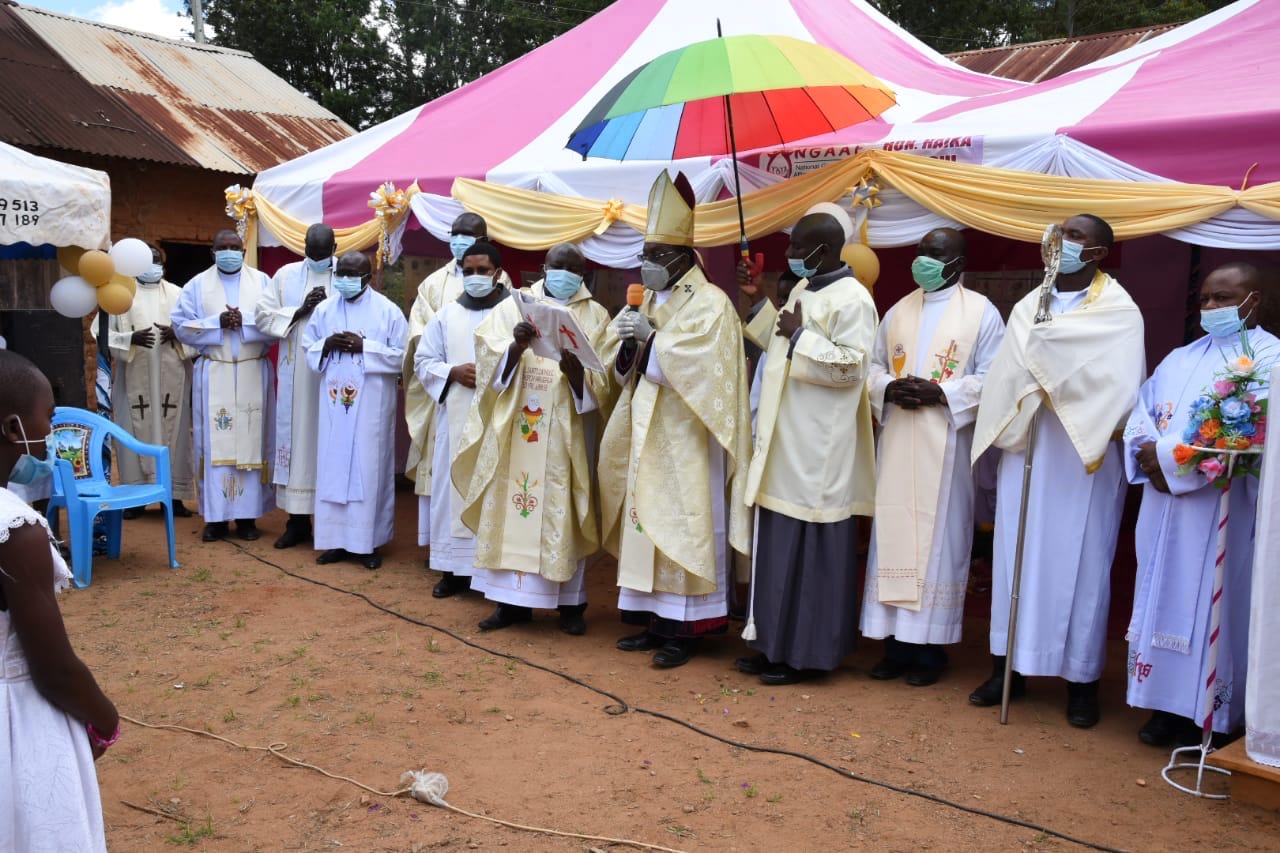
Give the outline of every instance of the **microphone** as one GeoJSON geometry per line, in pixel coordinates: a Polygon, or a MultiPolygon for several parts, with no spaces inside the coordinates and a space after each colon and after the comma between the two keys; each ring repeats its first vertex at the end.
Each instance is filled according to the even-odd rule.
{"type": "Polygon", "coordinates": [[[637,311],[643,300],[645,289],[643,284],[628,284],[626,301],[629,311],[637,311]]]}

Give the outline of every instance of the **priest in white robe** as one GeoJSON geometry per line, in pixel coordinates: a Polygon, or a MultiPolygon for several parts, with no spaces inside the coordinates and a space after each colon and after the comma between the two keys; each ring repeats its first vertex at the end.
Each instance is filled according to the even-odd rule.
{"type": "Polygon", "coordinates": [[[501,256],[496,246],[479,240],[466,249],[462,260],[464,292],[454,301],[445,305],[428,323],[414,355],[414,373],[436,405],[436,419],[432,452],[433,494],[429,506],[430,516],[429,567],[442,575],[432,590],[433,598],[447,598],[468,588],[475,569],[475,537],[462,521],[463,496],[457,491],[450,474],[452,462],[460,447],[476,389],[476,329],[504,299],[509,298],[509,290],[502,285],[501,256]]]}
{"type": "Polygon", "coordinates": [[[395,470],[395,420],[397,413],[397,387],[407,339],[407,323],[401,309],[369,285],[373,274],[368,257],[360,252],[348,252],[337,261],[333,283],[335,295],[322,302],[313,312],[302,335],[301,346],[310,369],[317,374],[317,468],[314,543],[321,565],[350,559],[370,570],[380,568],[382,558],[376,550],[392,539],[394,523],[395,470]]]}
{"type": "MultiPolygon", "coordinates": [[[[152,265],[136,278],[137,289],[129,311],[108,318],[108,344],[116,364],[112,386],[112,416],[116,423],[143,442],[169,448],[173,514],[177,517],[188,517],[192,514],[183,501],[195,500],[195,481],[192,463],[191,424],[191,352],[178,339],[169,321],[183,289],[165,279],[161,251],[152,244],[152,265]]],[[[120,445],[115,450],[121,484],[144,484],[156,482],[155,458],[141,456],[120,445]]],[[[123,511],[125,519],[142,516],[141,507],[123,511]]]]}
{"type": "Polygon", "coordinates": [[[585,286],[586,258],[577,246],[566,243],[555,246],[546,254],[544,278],[530,287],[531,298],[567,310],[586,340],[568,340],[556,359],[530,350],[540,331],[523,317],[515,298],[504,300],[476,330],[477,393],[451,476],[463,498],[462,521],[476,536],[476,571],[470,587],[498,605],[479,625],[480,630],[496,630],[532,620],[533,608],[557,610],[561,630],[575,636],[585,632],[585,562],[599,547],[599,529],[591,466],[594,432],[588,428],[593,416],[608,400],[611,381],[605,372],[586,369],[571,346],[586,346],[598,353],[604,348],[610,316],[585,286]]]}
{"type": "MultiPolygon", "coordinates": [[[[1132,616],[1128,629],[1128,703],[1154,712],[1138,734],[1143,742],[1155,746],[1199,743],[1206,715],[1206,676],[1221,494],[1215,480],[1195,468],[1186,471],[1185,430],[1199,400],[1219,383],[1228,387],[1227,362],[1247,355],[1265,378],[1280,355],[1280,340],[1256,325],[1262,285],[1258,269],[1244,262],[1221,266],[1206,277],[1200,290],[1202,337],[1168,354],[1145,384],[1125,431],[1125,463],[1130,482],[1145,486],[1136,532],[1138,571],[1132,616]]],[[[1259,486],[1257,476],[1245,475],[1232,480],[1213,701],[1213,731],[1230,733],[1243,725],[1254,545],[1254,518],[1259,486]]],[[[1247,388],[1261,402],[1269,397],[1266,385],[1247,388]]]]}
{"type": "Polygon", "coordinates": [[[645,292],[638,310],[622,310],[611,327],[621,346],[613,365],[621,392],[602,438],[599,466],[604,547],[618,558],[619,605],[624,621],[643,630],[616,643],[625,652],[656,650],[652,664],[672,668],[687,663],[698,651],[703,637],[727,632],[730,553],[750,554],[750,518],[744,495],[751,450],[750,417],[742,329],[736,310],[723,291],[707,280],[693,250],[695,196],[683,173],[673,181],[664,170],[651,189],[641,276],[645,292]]]}
{"type": "Polygon", "coordinates": [[[236,520],[236,534],[249,542],[260,537],[255,521],[275,506],[269,483],[269,455],[272,444],[272,370],[267,354],[270,339],[255,327],[256,306],[270,282],[264,273],[244,265],[243,241],[234,230],[222,230],[215,237],[212,252],[215,264],[187,283],[172,313],[171,324],[179,341],[199,353],[193,369],[193,442],[201,513],[205,521],[203,541],[215,541],[229,535],[229,520],[236,520]]]}
{"type": "MultiPolygon", "coordinates": [[[[487,242],[487,222],[476,213],[467,212],[458,216],[452,224],[449,244],[452,260],[428,276],[419,286],[409,317],[409,342],[406,352],[403,379],[405,399],[405,418],[410,440],[405,473],[414,483],[415,494],[419,495],[418,518],[418,543],[422,548],[430,545],[433,448],[435,444],[436,401],[426,390],[415,374],[414,361],[420,339],[431,319],[447,305],[452,303],[464,292],[462,261],[467,250],[479,240],[487,242]]],[[[507,291],[513,286],[509,277],[504,270],[499,277],[499,284],[507,291]]]]}
{"type": "Polygon", "coordinates": [[[879,423],[876,505],[860,625],[864,637],[885,640],[884,657],[870,669],[871,678],[885,680],[903,677],[912,687],[934,684],[949,663],[945,646],[960,642],[974,528],[974,478],[970,460],[974,425],[984,380],[1003,338],[1004,324],[996,307],[983,295],[964,287],[961,280],[966,260],[965,238],[959,231],[941,227],[922,238],[911,271],[918,288],[889,309],[878,331],[867,382],[873,414],[879,423]]]}
{"type": "Polygon", "coordinates": [[[1034,324],[1040,296],[1038,288],[1022,299],[1012,311],[1004,339],[988,373],[979,406],[971,458],[974,464],[991,445],[1005,451],[999,462],[990,639],[994,673],[968,697],[977,706],[999,705],[1002,695],[1009,612],[1028,431],[1034,413],[1040,411],[1030,486],[1011,697],[1025,693],[1024,676],[1055,676],[1067,681],[1067,720],[1084,729],[1099,721],[1098,685],[1104,662],[1111,571],[1127,485],[1118,438],[1135,403],[1145,372],[1144,324],[1139,309],[1117,281],[1097,268],[1114,242],[1110,225],[1095,216],[1083,214],[1065,220],[1061,267],[1051,292],[1051,323],[1034,324]]]}
{"type": "Polygon", "coordinates": [[[798,278],[780,313],[767,301],[746,328],[746,336],[764,350],[753,457],[749,467],[745,499],[755,510],[755,539],[747,624],[742,636],[758,654],[736,660],[735,667],[769,685],[793,684],[833,671],[854,647],[857,631],[857,515],[869,516],[873,510],[875,483],[873,434],[864,380],[879,319],[871,296],[839,256],[847,236],[839,221],[827,212],[804,216],[793,229],[787,255],[790,269],[798,278]]]}
{"type": "Polygon", "coordinates": [[[277,384],[275,392],[275,443],[272,466],[276,505],[290,514],[285,530],[273,546],[278,549],[293,547],[312,538],[312,515],[315,509],[317,442],[316,424],[319,413],[318,375],[307,363],[306,351],[301,342],[302,334],[313,311],[325,299],[333,294],[333,271],[336,242],[332,228],[321,222],[309,227],[305,235],[304,260],[282,266],[273,277],[256,309],[256,323],[259,331],[277,341],[277,384]]]}
{"type": "MultiPolygon", "coordinates": [[[[1280,622],[1280,572],[1259,570],[1253,574],[1248,653],[1246,701],[1246,751],[1249,758],[1265,766],[1280,769],[1280,622]]],[[[1260,567],[1274,565],[1275,555],[1280,552],[1280,441],[1266,442],[1257,514],[1255,564],[1260,567]]],[[[1270,373],[1269,386],[1275,388],[1280,381],[1280,363],[1270,373]]]]}

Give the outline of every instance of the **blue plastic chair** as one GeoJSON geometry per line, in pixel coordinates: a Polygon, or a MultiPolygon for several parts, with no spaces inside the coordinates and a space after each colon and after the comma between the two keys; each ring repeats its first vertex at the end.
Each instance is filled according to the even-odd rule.
{"type": "Polygon", "coordinates": [[[123,510],[159,502],[164,507],[170,568],[177,569],[169,453],[168,448],[143,443],[115,423],[92,412],[72,407],[57,407],[52,423],[52,439],[56,461],[52,496],[48,504],[47,517],[51,525],[55,522],[57,510],[62,507],[67,512],[74,584],[79,588],[89,587],[91,581],[95,516],[102,515],[107,526],[107,556],[115,560],[121,553],[123,510]],[[104,442],[110,437],[116,445],[156,459],[157,484],[111,485],[102,464],[104,442]]]}

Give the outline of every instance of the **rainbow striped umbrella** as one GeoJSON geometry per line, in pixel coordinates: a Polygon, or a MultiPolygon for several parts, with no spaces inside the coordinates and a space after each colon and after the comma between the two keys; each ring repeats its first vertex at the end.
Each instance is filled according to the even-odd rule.
{"type": "Polygon", "coordinates": [[[740,149],[767,148],[848,127],[876,117],[896,103],[894,94],[878,79],[845,56],[817,44],[779,35],[739,35],[699,42],[665,53],[626,76],[591,110],[572,134],[566,147],[589,158],[667,160],[735,153],[740,149]]]}

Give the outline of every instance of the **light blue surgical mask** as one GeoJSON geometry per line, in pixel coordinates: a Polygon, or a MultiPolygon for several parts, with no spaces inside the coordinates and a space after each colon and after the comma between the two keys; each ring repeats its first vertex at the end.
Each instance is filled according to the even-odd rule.
{"type": "Polygon", "coordinates": [[[152,263],[145,272],[137,276],[136,279],[139,283],[146,284],[155,284],[161,281],[163,277],[163,265],[158,263],[152,263]]]}
{"type": "Polygon", "coordinates": [[[215,264],[220,271],[227,274],[238,272],[241,268],[243,264],[243,251],[234,249],[223,249],[214,252],[215,264]]]}
{"type": "Polygon", "coordinates": [[[453,234],[450,240],[450,250],[456,262],[461,263],[466,254],[466,250],[475,244],[477,240],[476,236],[460,234],[453,234]]]}
{"type": "Polygon", "coordinates": [[[1099,247],[1090,247],[1086,249],[1081,243],[1064,240],[1062,244],[1062,254],[1059,269],[1060,273],[1071,274],[1077,272],[1084,268],[1088,262],[1084,261],[1081,256],[1084,251],[1091,250],[1099,247]]]}
{"type": "MultiPolygon", "coordinates": [[[[8,477],[8,482],[19,485],[29,485],[52,475],[55,467],[55,456],[53,452],[52,433],[44,439],[45,451],[43,458],[38,457],[28,452],[20,455],[8,477]]],[[[37,443],[28,440],[20,417],[18,423],[22,439],[21,443],[30,451],[31,446],[37,443]]]]}
{"type": "Polygon", "coordinates": [[[788,258],[788,264],[792,273],[798,277],[804,279],[812,278],[817,272],[817,266],[809,267],[807,265],[814,254],[823,250],[824,246],[817,246],[803,259],[788,258]]]}
{"type": "Polygon", "coordinates": [[[565,300],[576,294],[583,282],[583,277],[568,270],[560,269],[550,269],[545,272],[544,284],[547,291],[554,298],[565,300]]]}
{"type": "Polygon", "coordinates": [[[463,286],[464,290],[469,296],[479,299],[487,296],[495,289],[495,284],[493,275],[487,274],[479,274],[475,275],[468,275],[463,277],[463,286]]]}
{"type": "Polygon", "coordinates": [[[933,292],[943,287],[947,280],[946,267],[959,259],[954,257],[951,261],[945,263],[935,258],[923,255],[919,255],[913,260],[911,268],[913,279],[920,288],[927,292],[933,292]]]}
{"type": "Polygon", "coordinates": [[[362,276],[335,276],[333,280],[334,288],[342,298],[350,299],[360,294],[364,286],[364,280],[362,276]]]}
{"type": "Polygon", "coordinates": [[[318,260],[307,257],[306,262],[310,270],[319,273],[329,271],[332,267],[332,257],[328,257],[318,260]]]}
{"type": "Polygon", "coordinates": [[[1238,335],[1245,329],[1247,320],[1252,313],[1252,308],[1243,319],[1239,314],[1239,306],[1228,306],[1220,308],[1201,310],[1201,327],[1205,332],[1214,337],[1229,337],[1238,335]]]}

